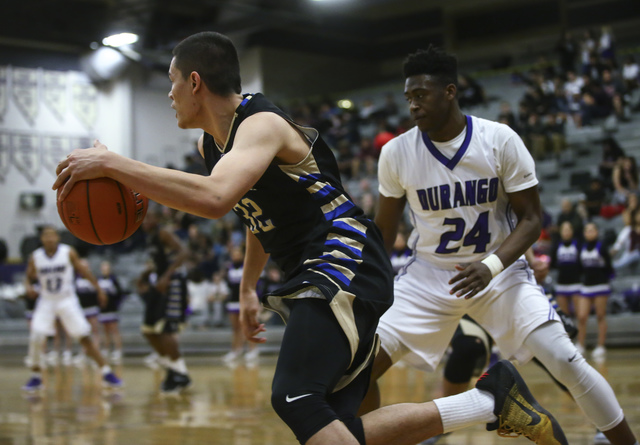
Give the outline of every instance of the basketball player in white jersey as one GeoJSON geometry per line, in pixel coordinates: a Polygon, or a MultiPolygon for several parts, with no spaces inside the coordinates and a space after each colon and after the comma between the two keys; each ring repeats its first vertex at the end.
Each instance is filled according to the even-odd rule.
{"type": "Polygon", "coordinates": [[[54,227],[46,226],[41,231],[42,246],[34,251],[28,262],[25,281],[28,296],[33,294],[32,280],[36,280],[40,286],[40,295],[34,311],[30,330],[29,351],[32,365],[31,369],[33,373],[23,390],[30,392],[38,391],[43,386],[40,365],[40,356],[45,338],[54,333],[56,316],[60,319],[66,332],[71,336],[78,339],[86,354],[94,360],[101,369],[104,385],[111,387],[122,387],[122,382],[112,371],[91,338],[91,327],[85,317],[74,289],[74,270],[89,280],[101,294],[100,299],[105,301],[106,297],[89,269],[83,266],[77,253],[71,246],[60,243],[60,236],[54,227]]]}
{"type": "MultiPolygon", "coordinates": [[[[371,396],[376,396],[375,380],[400,359],[425,370],[434,370],[441,359],[462,316],[467,314],[491,334],[504,356],[523,365],[535,356],[569,391],[590,420],[616,445],[632,445],[637,443],[613,391],[605,379],[588,364],[569,339],[558,316],[538,287],[523,254],[538,237],[541,229],[541,213],[534,162],[519,136],[509,126],[462,114],[457,101],[457,62],[454,56],[431,47],[408,56],[404,65],[406,99],[417,126],[387,143],[382,150],[379,162],[379,208],[375,221],[381,229],[387,251],[391,250],[406,203],[410,206],[414,229],[410,242],[414,257],[397,277],[394,286],[394,305],[381,317],[378,329],[382,346],[374,364],[371,396]]],[[[441,407],[436,399],[445,432],[457,427],[451,407],[441,407]]]]}

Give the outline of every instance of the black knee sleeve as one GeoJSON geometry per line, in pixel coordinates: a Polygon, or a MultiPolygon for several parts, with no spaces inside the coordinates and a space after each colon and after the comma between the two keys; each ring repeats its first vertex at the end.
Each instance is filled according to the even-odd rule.
{"type": "Polygon", "coordinates": [[[444,375],[447,380],[452,383],[464,383],[470,381],[474,371],[479,361],[485,364],[487,351],[482,340],[474,336],[461,335],[455,337],[451,344],[452,350],[445,367],[444,375]]]}
{"type": "Polygon", "coordinates": [[[289,427],[294,433],[298,441],[302,444],[306,443],[313,435],[335,420],[341,420],[349,430],[356,438],[361,445],[365,445],[364,430],[361,419],[354,416],[350,416],[346,418],[339,418],[335,411],[329,404],[324,395],[302,391],[286,393],[274,390],[271,397],[271,403],[273,408],[278,415],[289,427]]]}

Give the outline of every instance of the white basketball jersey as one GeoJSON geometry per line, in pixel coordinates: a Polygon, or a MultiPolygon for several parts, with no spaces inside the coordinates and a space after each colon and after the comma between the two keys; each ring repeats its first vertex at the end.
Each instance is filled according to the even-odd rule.
{"type": "Polygon", "coordinates": [[[431,140],[416,127],[388,142],[382,149],[379,162],[379,191],[383,196],[396,198],[407,197],[414,229],[409,244],[416,254],[436,267],[451,270],[456,264],[479,261],[495,251],[514,228],[517,220],[511,211],[507,194],[524,190],[537,184],[534,161],[519,136],[506,125],[467,115],[466,135],[460,135],[460,145],[450,153],[442,153],[431,140]]]}
{"type": "Polygon", "coordinates": [[[59,244],[55,254],[51,257],[48,256],[43,248],[39,248],[33,252],[33,258],[41,290],[40,298],[59,298],[75,296],[74,281],[74,268],[70,259],[70,246],[63,244],[59,244]]]}

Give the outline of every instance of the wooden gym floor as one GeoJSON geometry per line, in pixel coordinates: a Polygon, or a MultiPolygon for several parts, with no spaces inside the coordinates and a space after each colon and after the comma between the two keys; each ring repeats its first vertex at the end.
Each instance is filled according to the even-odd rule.
{"type": "MultiPolygon", "coordinates": [[[[251,368],[241,365],[233,369],[222,365],[219,357],[186,357],[194,383],[188,393],[178,396],[160,396],[157,389],[163,374],[145,367],[139,357],[125,358],[124,366],[117,367],[117,371],[125,380],[126,388],[116,392],[100,390],[98,372],[90,368],[58,367],[46,371],[47,388],[41,397],[26,397],[19,390],[29,376],[18,356],[0,356],[0,445],[189,445],[194,444],[225,445],[294,445],[298,442],[270,408],[270,386],[276,356],[261,356],[259,366],[251,368]]],[[[532,363],[519,368],[536,398],[555,415],[563,427],[571,445],[591,445],[595,431],[569,397],[560,391],[545,373],[532,363]]],[[[606,364],[597,368],[612,385],[635,433],[640,437],[640,349],[611,349],[606,364]]],[[[440,373],[426,374],[410,368],[394,367],[382,380],[383,404],[431,400],[437,394],[440,373]]],[[[438,442],[443,445],[485,445],[505,443],[519,444],[532,443],[522,438],[508,441],[478,426],[454,433],[438,442]]]]}

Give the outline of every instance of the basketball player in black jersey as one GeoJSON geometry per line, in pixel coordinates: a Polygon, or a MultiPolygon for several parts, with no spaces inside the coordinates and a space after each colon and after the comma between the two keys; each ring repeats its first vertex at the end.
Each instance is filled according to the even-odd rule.
{"type": "MultiPolygon", "coordinates": [[[[242,329],[249,340],[260,343],[266,341],[260,334],[266,329],[258,320],[259,302],[255,286],[269,257],[283,270],[283,287],[262,297],[262,305],[279,313],[287,322],[272,386],[272,405],[280,417],[287,423],[301,443],[310,445],[413,444],[442,432],[440,413],[433,402],[387,406],[359,418],[355,414],[368,386],[371,362],[379,346],[375,332],[379,317],[392,303],[392,269],[379,231],[343,190],[334,155],[315,129],[297,125],[261,94],[241,94],[239,63],[234,46],[226,36],[207,31],[189,37],[176,46],[169,72],[172,87],[169,95],[180,128],[200,128],[205,131],[198,144],[211,175],[204,176],[156,167],[120,156],[96,140],[94,148],[73,151],[58,167],[54,189],[62,188],[59,199],[63,199],[77,180],[108,176],[136,190],[158,203],[206,218],[220,218],[233,209],[247,226],[247,244],[240,298],[242,329]]],[[[486,374],[476,389],[448,398],[467,425],[496,422],[500,415],[501,424],[542,444],[567,444],[565,437],[553,417],[534,400],[512,364],[502,361],[486,374]]]]}
{"type": "Polygon", "coordinates": [[[180,392],[192,383],[184,360],[180,352],[177,335],[185,326],[185,312],[187,304],[186,276],[176,271],[188,254],[176,236],[160,225],[159,209],[154,209],[147,214],[142,226],[146,236],[146,243],[151,267],[144,271],[138,281],[138,290],[145,305],[143,325],[140,330],[159,357],[160,364],[166,368],[166,376],[161,385],[161,391],[165,393],[180,392]]]}

